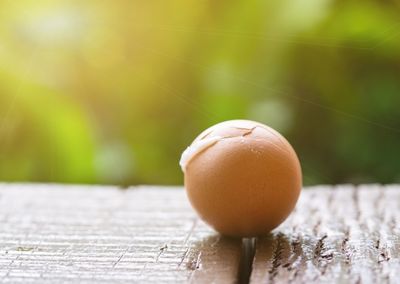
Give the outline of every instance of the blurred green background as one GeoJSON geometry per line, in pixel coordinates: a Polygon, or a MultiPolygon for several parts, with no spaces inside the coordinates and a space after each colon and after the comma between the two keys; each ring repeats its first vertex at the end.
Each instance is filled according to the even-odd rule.
{"type": "Polygon", "coordinates": [[[173,0],[169,1],[10,1],[0,1],[0,180],[80,183],[145,184],[182,184],[182,176],[178,163],[181,153],[202,130],[220,121],[237,118],[253,119],[270,125],[285,135],[297,151],[303,166],[305,184],[325,183],[400,182],[400,1],[342,1],[320,0],[240,1],[173,0]]]}

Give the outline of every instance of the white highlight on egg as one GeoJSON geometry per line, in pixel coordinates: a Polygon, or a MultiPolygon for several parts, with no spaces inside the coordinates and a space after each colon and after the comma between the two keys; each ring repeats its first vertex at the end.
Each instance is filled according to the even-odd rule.
{"type": "Polygon", "coordinates": [[[219,141],[223,139],[223,137],[219,136],[213,136],[215,137],[206,138],[193,142],[182,154],[181,158],[179,163],[181,167],[183,172],[185,172],[188,164],[195,156],[201,152],[217,143],[219,141]]]}

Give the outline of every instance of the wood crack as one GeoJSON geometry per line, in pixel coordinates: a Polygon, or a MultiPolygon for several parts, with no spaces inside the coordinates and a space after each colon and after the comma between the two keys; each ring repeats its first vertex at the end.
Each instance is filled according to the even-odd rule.
{"type": "Polygon", "coordinates": [[[242,250],[241,257],[239,265],[238,274],[238,283],[241,284],[248,284],[250,281],[251,274],[253,269],[253,264],[255,253],[256,242],[256,238],[246,238],[242,239],[242,250]]]}

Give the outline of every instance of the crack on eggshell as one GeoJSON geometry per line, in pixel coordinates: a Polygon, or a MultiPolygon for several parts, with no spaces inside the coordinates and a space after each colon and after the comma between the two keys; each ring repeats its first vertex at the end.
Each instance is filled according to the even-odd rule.
{"type": "MultiPolygon", "coordinates": [[[[257,125],[254,127],[247,133],[241,136],[246,136],[251,134],[257,127],[262,129],[266,131],[275,137],[283,143],[288,143],[284,140],[282,140],[282,138],[276,133],[270,129],[266,127],[261,124],[259,125],[257,125]]],[[[269,143],[275,147],[280,150],[288,153],[289,152],[288,150],[273,142],[269,141],[267,142],[269,143]]]]}
{"type": "Polygon", "coordinates": [[[251,134],[255,130],[257,126],[250,128],[241,128],[237,127],[235,128],[247,130],[246,132],[240,135],[224,136],[225,137],[220,136],[216,136],[207,138],[213,131],[212,130],[206,134],[198,140],[193,143],[183,152],[179,163],[183,172],[185,172],[188,165],[192,159],[202,152],[203,152],[218,142],[222,140],[227,139],[241,137],[245,137],[251,134]]]}
{"type": "MultiPolygon", "coordinates": [[[[230,127],[233,128],[241,130],[245,130],[248,132],[246,132],[241,135],[237,135],[225,136],[221,138],[224,139],[225,139],[237,137],[244,137],[251,134],[258,126],[254,126],[256,127],[247,127],[249,128],[243,127],[230,127]]],[[[199,140],[203,140],[213,133],[214,130],[210,130],[210,131],[206,133],[201,137],[200,136],[199,140]]]]}
{"type": "MultiPolygon", "coordinates": [[[[254,130],[258,127],[267,131],[277,138],[282,141],[279,136],[269,129],[261,125],[257,125],[251,128],[241,127],[232,127],[241,130],[248,130],[240,135],[223,136],[217,136],[206,138],[213,133],[213,129],[206,133],[198,140],[194,142],[183,152],[179,163],[183,172],[185,172],[191,160],[195,158],[198,155],[214,145],[218,142],[227,139],[242,137],[246,137],[252,134],[254,130]]],[[[279,150],[287,152],[287,150],[272,142],[267,141],[279,150]]]]}
{"type": "Polygon", "coordinates": [[[265,126],[261,124],[259,125],[255,126],[258,127],[259,127],[265,130],[274,136],[282,142],[286,144],[287,143],[284,139],[283,141],[282,139],[279,135],[269,128],[265,127],[265,126]]]}
{"type": "Polygon", "coordinates": [[[252,132],[258,127],[256,126],[250,129],[247,129],[248,131],[242,134],[242,137],[248,136],[248,135],[252,134],[252,132]]]}
{"type": "Polygon", "coordinates": [[[216,137],[204,138],[193,143],[183,152],[179,163],[181,167],[183,172],[185,172],[188,165],[193,158],[202,152],[206,150],[215,144],[223,139],[223,137],[219,136],[214,136],[216,137]]]}
{"type": "Polygon", "coordinates": [[[232,126],[232,128],[235,128],[241,130],[251,130],[257,127],[258,126],[252,127],[242,127],[232,126]]]}
{"type": "Polygon", "coordinates": [[[210,129],[210,130],[202,135],[199,139],[199,140],[203,140],[210,135],[213,131],[213,129],[210,129]]]}

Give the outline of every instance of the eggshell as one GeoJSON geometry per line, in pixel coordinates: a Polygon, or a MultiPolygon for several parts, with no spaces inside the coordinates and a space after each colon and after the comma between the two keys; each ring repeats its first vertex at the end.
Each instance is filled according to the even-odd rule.
{"type": "Polygon", "coordinates": [[[302,179],[300,163],[294,150],[284,137],[270,127],[257,122],[245,120],[233,120],[220,123],[211,127],[200,134],[182,155],[181,165],[185,175],[184,179],[187,195],[192,205],[202,219],[220,233],[225,235],[243,237],[249,237],[266,235],[284,221],[294,208],[300,193],[302,185],[302,179]]]}

